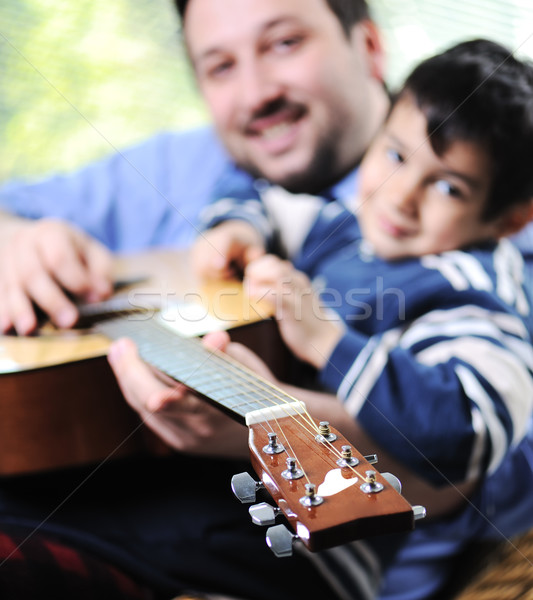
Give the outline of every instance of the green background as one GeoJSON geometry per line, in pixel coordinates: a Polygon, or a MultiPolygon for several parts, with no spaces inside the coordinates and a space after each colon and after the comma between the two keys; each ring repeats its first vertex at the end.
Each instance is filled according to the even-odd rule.
{"type": "MultiPolygon", "coordinates": [[[[170,0],[0,0],[0,181],[15,178],[37,178],[52,172],[64,172],[109,153],[136,143],[157,131],[192,127],[207,121],[207,114],[195,88],[181,42],[179,22],[170,0]]],[[[388,81],[393,88],[414,62],[458,40],[479,36],[488,36],[503,42],[519,53],[533,55],[533,2],[529,0],[506,2],[491,0],[369,0],[374,16],[383,29],[388,58],[388,81]]]]}

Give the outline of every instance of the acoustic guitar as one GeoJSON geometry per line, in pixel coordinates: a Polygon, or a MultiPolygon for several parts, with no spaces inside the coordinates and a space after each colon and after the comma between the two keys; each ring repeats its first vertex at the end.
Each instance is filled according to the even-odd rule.
{"type": "Polygon", "coordinates": [[[232,329],[232,338],[246,344],[263,356],[274,371],[282,375],[284,358],[279,333],[269,318],[270,310],[266,305],[248,300],[239,282],[212,282],[204,285],[192,276],[186,252],[154,251],[116,258],[115,275],[117,282],[136,281],[134,285],[118,285],[119,289],[111,300],[94,305],[80,306],[80,321],[74,330],[58,330],[46,322],[33,336],[24,337],[12,335],[0,336],[0,476],[12,476],[112,459],[138,453],[167,451],[166,447],[140,423],[137,414],[125,402],[106,359],[110,339],[94,330],[94,325],[116,313],[126,313],[141,330],[148,319],[159,313],[164,314],[165,322],[187,335],[200,335],[215,328],[232,329]]]}
{"type": "Polygon", "coordinates": [[[259,505],[251,510],[255,523],[273,524],[278,513],[286,518],[295,533],[280,531],[280,526],[271,527],[266,537],[277,556],[289,554],[294,537],[298,537],[312,552],[373,534],[410,530],[421,510],[412,507],[401,495],[393,478],[382,475],[371,466],[372,457],[364,457],[327,423],[315,423],[303,404],[221,353],[206,350],[198,336],[214,328],[232,328],[232,336],[260,354],[279,377],[284,377],[285,357],[277,328],[272,326],[270,306],[249,301],[238,282],[214,282],[206,289],[189,273],[186,253],[153,253],[116,260],[117,276],[128,278],[151,274],[142,284],[121,291],[108,303],[80,307],[81,327],[73,331],[58,331],[46,325],[33,337],[2,336],[0,342],[0,475],[6,477],[106,460],[134,453],[168,451],[142,424],[137,415],[124,401],[105,357],[110,340],[126,335],[136,342],[143,360],[182,384],[248,427],[252,464],[261,481],[253,482],[247,474],[237,475],[233,483],[235,494],[244,502],[253,501],[258,490],[264,486],[278,506],[259,505]]]}
{"type": "Polygon", "coordinates": [[[96,328],[110,338],[129,337],[135,341],[144,360],[176,381],[183,383],[197,394],[249,428],[249,445],[253,468],[261,479],[257,483],[246,473],[237,475],[233,481],[234,492],[242,502],[253,502],[259,489],[265,488],[277,505],[276,510],[263,503],[250,509],[254,522],[263,525],[274,524],[277,512],[285,517],[295,533],[291,533],[280,524],[267,530],[267,541],[277,556],[290,555],[294,538],[303,542],[310,551],[316,551],[368,536],[412,529],[415,519],[426,515],[421,507],[412,507],[400,494],[400,483],[390,474],[382,475],[373,468],[376,456],[364,457],[344,438],[326,422],[316,422],[307,411],[304,404],[224,354],[206,348],[197,337],[184,337],[169,330],[161,319],[153,318],[146,321],[142,327],[127,317],[122,316],[102,322],[96,328]]]}

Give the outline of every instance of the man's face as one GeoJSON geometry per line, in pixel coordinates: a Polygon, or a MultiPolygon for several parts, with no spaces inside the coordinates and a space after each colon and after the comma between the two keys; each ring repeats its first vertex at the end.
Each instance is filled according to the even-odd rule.
{"type": "Polygon", "coordinates": [[[395,106],[382,131],[376,138],[365,156],[360,170],[358,218],[365,239],[369,241],[378,255],[389,260],[414,257],[456,249],[481,241],[497,238],[503,234],[506,223],[504,217],[485,222],[482,218],[491,187],[491,164],[487,152],[479,144],[459,140],[452,142],[442,156],[436,155],[428,139],[426,118],[410,97],[406,96],[395,106]]]}
{"type": "Polygon", "coordinates": [[[323,0],[190,0],[185,22],[186,41],[200,88],[211,112],[218,134],[238,164],[253,173],[294,191],[317,191],[346,173],[357,164],[382,120],[386,106],[385,94],[380,85],[381,50],[375,29],[369,21],[357,24],[348,40],[335,14],[323,0]],[[375,103],[375,93],[384,95],[375,103]]]}

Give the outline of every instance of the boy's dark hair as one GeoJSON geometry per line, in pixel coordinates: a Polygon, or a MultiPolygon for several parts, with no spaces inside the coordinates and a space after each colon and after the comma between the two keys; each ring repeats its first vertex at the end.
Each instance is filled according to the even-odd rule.
{"type": "MultiPolygon", "coordinates": [[[[352,28],[355,24],[362,20],[370,18],[368,6],[366,0],[325,0],[332,11],[336,15],[340,22],[346,35],[349,36],[352,28]]],[[[180,17],[183,21],[189,0],[174,0],[180,17]]]]}
{"type": "Polygon", "coordinates": [[[433,150],[441,156],[455,140],[470,141],[480,144],[487,152],[492,163],[492,179],[490,191],[483,217],[487,221],[499,216],[512,206],[527,202],[533,198],[533,63],[517,60],[509,49],[488,40],[479,39],[461,43],[438,55],[424,61],[411,73],[395,100],[410,94],[427,119],[427,131],[433,150]]]}

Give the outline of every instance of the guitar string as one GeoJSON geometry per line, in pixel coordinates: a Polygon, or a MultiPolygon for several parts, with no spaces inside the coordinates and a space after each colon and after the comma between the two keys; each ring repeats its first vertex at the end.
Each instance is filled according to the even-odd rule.
{"type": "MultiPolygon", "coordinates": [[[[288,394],[279,388],[255,373],[250,371],[239,362],[225,354],[213,351],[208,354],[225,363],[225,372],[231,371],[238,374],[241,381],[254,393],[258,388],[286,404],[297,402],[304,408],[304,412],[296,416],[287,410],[283,405],[278,403],[267,406],[264,401],[253,398],[253,402],[261,404],[267,409],[277,407],[285,411],[287,416],[293,420],[311,436],[319,433],[319,429],[306,408],[304,403],[288,394]],[[304,426],[306,421],[308,426],[304,426]],[[303,424],[300,419],[304,420],[303,424]]],[[[278,428],[290,448],[293,455],[297,460],[302,468],[308,482],[310,482],[302,463],[298,458],[283,427],[275,416],[274,418],[278,428]]],[[[323,442],[329,449],[337,458],[342,458],[342,453],[325,438],[323,442]]],[[[198,339],[190,339],[191,344],[197,349],[199,354],[205,353],[206,349],[198,339]]],[[[362,480],[366,478],[351,465],[345,465],[362,480]]],[[[250,405],[252,401],[239,405],[241,406],[250,405]]]]}
{"type": "MultiPolygon", "coordinates": [[[[257,398],[253,392],[257,392],[258,386],[254,386],[245,379],[243,384],[242,373],[239,363],[234,364],[227,360],[227,356],[213,350],[209,350],[196,341],[185,338],[189,341],[190,346],[201,358],[205,358],[204,363],[213,358],[221,362],[226,363],[224,369],[224,375],[232,371],[237,371],[240,380],[239,385],[240,390],[239,395],[244,395],[248,394],[250,397],[249,401],[239,403],[230,407],[226,404],[231,410],[241,409],[248,407],[256,411],[258,405],[264,410],[272,409],[278,407],[282,408],[280,404],[269,403],[261,398],[257,398]],[[244,385],[244,392],[241,390],[244,385]]],[[[274,420],[277,426],[277,430],[281,432],[288,447],[300,466],[309,484],[310,480],[301,460],[300,460],[283,428],[280,424],[274,412],[271,419],[266,419],[257,423],[257,424],[263,431],[276,433],[272,423],[274,420]]],[[[187,386],[187,379],[191,384],[190,378],[202,367],[197,361],[195,370],[189,377],[184,379],[183,383],[187,386]]],[[[185,350],[180,349],[174,359],[179,358],[185,350]]],[[[231,395],[221,399],[217,399],[217,403],[233,396],[231,395]]],[[[204,389],[203,393],[208,395],[213,392],[204,389]]],[[[185,341],[183,345],[188,345],[185,341]]]]}
{"type": "MultiPolygon", "coordinates": [[[[209,357],[214,357],[221,362],[225,363],[224,370],[225,373],[232,372],[238,375],[238,383],[240,387],[244,386],[250,396],[250,400],[231,406],[232,409],[247,407],[255,408],[253,404],[257,404],[266,409],[273,409],[277,407],[285,411],[287,416],[294,416],[282,404],[273,402],[271,398],[275,398],[287,405],[297,403],[305,410],[298,415],[307,420],[308,424],[318,433],[318,428],[305,407],[304,403],[288,394],[262,378],[253,372],[248,374],[241,364],[224,354],[215,351],[209,352],[209,357]],[[259,391],[268,392],[269,399],[258,399],[253,393],[259,391]],[[270,399],[271,404],[266,404],[270,399]]],[[[194,342],[199,354],[205,353],[205,347],[198,345],[194,342]]],[[[307,432],[312,433],[308,428],[307,432]]]]}
{"type": "MultiPolygon", "coordinates": [[[[121,326],[125,325],[125,321],[124,317],[127,317],[130,313],[124,311],[116,315],[116,318],[112,321],[107,323],[107,326],[99,328],[103,329],[109,336],[109,331],[107,331],[109,326],[113,327],[114,322],[119,326],[120,334],[124,333],[121,326]]],[[[182,341],[182,347],[178,349],[175,353],[174,360],[178,359],[184,354],[185,350],[183,347],[187,345],[186,338],[179,337],[182,341]]],[[[183,384],[187,385],[186,379],[190,380],[196,373],[201,368],[202,364],[196,361],[196,366],[193,372],[189,374],[189,378],[184,378],[183,384]]],[[[169,332],[158,327],[157,328],[158,332],[164,336],[162,337],[168,336],[169,332]]],[[[206,348],[203,348],[204,351],[200,353],[201,358],[209,359],[209,354],[205,352],[206,348]]],[[[159,352],[162,350],[168,357],[168,348],[165,348],[164,342],[162,348],[158,348],[159,352]]],[[[152,357],[148,357],[148,362],[151,362],[155,366],[157,366],[157,361],[152,357]]],[[[245,403],[241,403],[241,407],[242,406],[250,405],[251,408],[255,408],[252,404],[252,400],[245,403]]],[[[190,349],[196,350],[200,348],[189,342],[190,349]]],[[[155,349],[153,342],[150,342],[150,352],[153,353],[155,349]]],[[[266,428],[264,422],[261,425],[264,431],[268,432],[268,429],[266,428]]],[[[133,337],[137,337],[137,341],[141,343],[141,349],[142,347],[142,340],[138,340],[138,336],[131,336],[133,337]]],[[[168,372],[164,365],[162,365],[162,371],[168,372]]],[[[172,336],[171,341],[176,341],[176,336],[172,336]]],[[[273,432],[272,424],[268,423],[272,432],[273,432]]],[[[237,405],[233,407],[227,407],[233,409],[238,407],[240,405],[237,405]]],[[[126,334],[131,334],[131,332],[126,331],[126,334]]],[[[223,401],[232,395],[222,399],[223,401]]],[[[204,390],[207,395],[209,391],[204,390]]],[[[176,348],[171,348],[175,351],[176,351],[176,348]]],[[[153,326],[154,324],[152,321],[151,323],[153,326]]],[[[146,350],[146,345],[144,347],[146,350]]],[[[215,386],[215,390],[217,389],[215,386]]]]}
{"type": "MultiPolygon", "coordinates": [[[[303,423],[282,404],[265,405],[265,409],[277,407],[285,411],[287,416],[297,423],[300,427],[304,429],[312,436],[319,433],[319,429],[302,401],[299,400],[288,394],[270,382],[266,380],[252,371],[248,372],[246,367],[231,357],[219,352],[213,351],[208,355],[216,356],[219,361],[226,363],[227,368],[233,372],[238,374],[248,388],[250,394],[258,389],[258,388],[286,404],[298,403],[304,408],[304,412],[297,415],[305,422],[303,423]],[[307,423],[307,428],[304,423],[307,423]]],[[[323,442],[329,448],[330,452],[338,458],[342,458],[342,453],[330,442],[326,438],[323,442]]],[[[279,430],[281,431],[294,456],[295,454],[282,426],[276,417],[274,417],[279,430]]],[[[365,481],[365,477],[360,472],[351,465],[346,465],[359,477],[365,481]]],[[[188,339],[192,342],[200,349],[200,353],[206,349],[198,340],[188,339]]],[[[265,404],[264,401],[254,398],[254,402],[261,404],[265,404]]],[[[240,405],[245,406],[251,404],[251,401],[240,405]]],[[[301,467],[301,461],[298,461],[301,467]]]]}
{"type": "MultiPolygon", "coordinates": [[[[245,384],[249,386],[253,392],[257,387],[264,391],[268,391],[270,395],[287,404],[298,402],[305,409],[303,413],[295,415],[284,409],[283,405],[278,404],[274,405],[285,411],[287,415],[295,420],[299,417],[303,419],[311,428],[307,427],[298,420],[298,424],[306,430],[310,435],[319,434],[320,431],[307,409],[304,403],[288,394],[270,382],[264,379],[253,372],[248,373],[248,369],[241,364],[225,354],[219,353],[212,354],[240,375],[244,375],[245,384]],[[262,387],[260,387],[255,381],[258,380],[262,387]]],[[[326,439],[323,441],[338,458],[342,458],[342,453],[330,442],[326,439]]],[[[352,467],[352,469],[360,478],[365,478],[352,467]]],[[[275,418],[280,430],[283,429],[275,418]]],[[[201,345],[200,348],[205,348],[201,345]]],[[[284,432],[285,439],[287,439],[284,432]]]]}
{"type": "MultiPolygon", "coordinates": [[[[298,462],[308,482],[310,481],[301,460],[299,460],[289,438],[286,434],[283,426],[281,426],[278,419],[273,412],[271,419],[256,423],[266,432],[276,433],[272,423],[274,420],[277,426],[277,430],[281,432],[284,438],[286,444],[289,448],[292,455],[298,462]]],[[[247,393],[251,396],[250,400],[232,406],[231,409],[241,409],[247,406],[256,410],[258,404],[265,410],[272,409],[279,406],[283,411],[285,409],[281,405],[273,403],[269,404],[263,399],[259,399],[251,393],[256,392],[258,386],[254,386],[244,379],[245,391],[247,386],[249,390],[247,393]]],[[[219,361],[227,363],[224,370],[227,373],[230,369],[238,372],[242,377],[242,371],[238,368],[240,363],[234,364],[226,359],[229,358],[222,354],[211,351],[200,345],[194,345],[195,349],[198,349],[200,355],[205,355],[207,360],[215,355],[219,361]]],[[[303,407],[303,402],[298,401],[303,407]]]]}
{"type": "MultiPolygon", "coordinates": [[[[232,372],[238,374],[239,378],[249,390],[249,395],[259,389],[287,405],[295,402],[301,405],[305,411],[297,415],[307,423],[308,428],[281,404],[273,404],[267,405],[264,400],[259,400],[255,396],[248,402],[244,402],[231,408],[246,406],[252,406],[256,404],[262,405],[265,409],[277,407],[285,411],[288,416],[312,436],[319,433],[319,429],[306,408],[304,403],[288,394],[267,380],[252,371],[231,357],[217,350],[209,350],[203,346],[198,338],[185,338],[178,336],[183,345],[189,345],[199,356],[214,357],[225,365],[224,373],[232,372]]],[[[275,417],[278,429],[283,435],[293,454],[303,469],[302,461],[298,459],[283,428],[275,417]]],[[[338,458],[342,458],[342,454],[331,442],[324,440],[325,445],[329,448],[330,452],[338,458]]],[[[351,465],[346,465],[350,470],[364,481],[365,477],[351,465]]],[[[270,419],[268,422],[271,429],[273,431],[270,419]]],[[[167,334],[166,330],[160,330],[167,334]]]]}
{"type": "MultiPolygon", "coordinates": [[[[270,382],[222,352],[214,350],[208,350],[201,342],[200,338],[186,338],[167,329],[162,325],[150,319],[148,323],[168,342],[173,342],[170,349],[176,351],[175,342],[179,340],[183,349],[178,350],[174,360],[189,349],[194,350],[195,354],[207,360],[212,357],[225,364],[224,374],[237,373],[238,377],[245,387],[245,393],[251,396],[252,392],[261,391],[279,401],[276,405],[269,397],[270,406],[262,399],[258,399],[254,396],[248,401],[232,406],[224,405],[234,412],[236,408],[248,406],[253,408],[259,404],[264,410],[276,406],[285,411],[287,415],[309,434],[314,435],[319,434],[319,429],[314,420],[309,413],[304,403],[288,394],[270,382]],[[304,422],[303,423],[287,410],[284,405],[297,403],[304,409],[299,415],[304,422]],[[307,427],[303,424],[307,422],[307,427]]],[[[295,458],[303,469],[302,461],[296,456],[284,430],[277,419],[275,419],[277,425],[295,458]]],[[[341,459],[342,453],[325,439],[325,444],[331,453],[341,459]]],[[[122,329],[121,325],[126,325],[126,319],[120,317],[112,321],[108,321],[104,333],[109,325],[116,324],[122,329]]],[[[179,378],[185,385],[190,384],[193,390],[197,384],[192,385],[191,380],[197,369],[187,377],[179,378]]],[[[347,465],[352,471],[362,479],[366,479],[352,466],[347,465]]],[[[274,432],[271,421],[266,421],[272,432],[274,432]]],[[[141,344],[147,344],[146,340],[140,339],[141,344]]],[[[154,359],[147,358],[148,362],[154,363],[154,359]]],[[[154,350],[153,343],[149,342],[152,350],[154,350]]],[[[168,371],[163,364],[162,371],[168,371]]],[[[261,426],[267,431],[264,422],[261,426]]],[[[133,337],[139,339],[139,335],[133,335],[133,337]]],[[[153,364],[160,369],[161,365],[153,364]]],[[[130,330],[126,335],[132,335],[130,330]]],[[[214,400],[222,404],[219,399],[214,400]]],[[[136,334],[140,333],[137,327],[136,334]]]]}
{"type": "MultiPolygon", "coordinates": [[[[225,402],[226,407],[234,411],[240,407],[248,406],[253,409],[257,408],[258,401],[255,397],[245,402],[230,406],[225,402]]],[[[191,379],[202,366],[197,360],[196,366],[193,372],[189,374],[189,377],[184,377],[182,383],[186,384],[189,382],[190,388],[194,390],[194,386],[191,385],[191,379]]],[[[209,354],[205,352],[208,349],[195,346],[189,341],[190,348],[196,350],[200,350],[200,357],[209,360],[209,354]]],[[[182,339],[182,347],[176,351],[174,359],[179,359],[185,352],[183,346],[187,344],[186,338],[178,338],[182,339]]],[[[264,432],[269,432],[264,423],[268,424],[271,432],[275,432],[270,422],[264,422],[260,424],[264,432]]],[[[227,399],[232,397],[231,393],[230,395],[217,399],[216,401],[221,404],[227,399]]],[[[164,338],[169,332],[158,327],[158,331],[164,334],[164,338]]],[[[203,393],[209,397],[210,392],[212,394],[213,390],[205,390],[205,387],[203,393]]],[[[153,358],[147,360],[156,366],[153,358]]],[[[163,349],[168,356],[168,352],[163,345],[162,351],[163,349]]],[[[171,341],[175,341],[176,336],[172,336],[171,341]]],[[[265,403],[260,403],[263,407],[267,407],[265,403]]],[[[168,371],[164,366],[163,364],[163,370],[168,371]]],[[[151,344],[151,350],[153,350],[153,344],[151,344]]],[[[216,390],[217,386],[213,389],[216,390]]]]}

